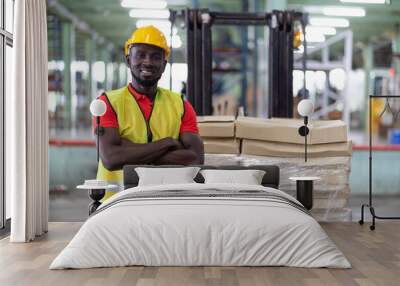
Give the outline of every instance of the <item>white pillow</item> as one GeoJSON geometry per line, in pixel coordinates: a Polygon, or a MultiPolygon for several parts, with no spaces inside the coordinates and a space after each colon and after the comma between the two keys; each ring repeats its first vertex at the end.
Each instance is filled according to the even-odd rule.
{"type": "Polygon", "coordinates": [[[264,176],[266,172],[261,170],[221,170],[208,169],[200,171],[200,172],[204,178],[206,183],[231,183],[240,184],[257,185],[261,185],[264,176]]]}
{"type": "Polygon", "coordinates": [[[138,175],[139,179],[138,186],[161,185],[170,184],[174,184],[195,183],[194,179],[200,169],[199,167],[192,167],[158,168],[154,168],[138,167],[134,169],[138,175]]]}

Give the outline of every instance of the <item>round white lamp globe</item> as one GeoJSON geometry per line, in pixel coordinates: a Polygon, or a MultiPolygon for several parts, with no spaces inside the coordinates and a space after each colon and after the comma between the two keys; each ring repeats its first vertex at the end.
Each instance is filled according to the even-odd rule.
{"type": "Polygon", "coordinates": [[[309,116],[313,113],[314,107],[314,106],[311,100],[309,99],[304,99],[300,101],[297,108],[299,114],[304,117],[309,116]]]}
{"type": "Polygon", "coordinates": [[[93,100],[90,105],[90,111],[93,116],[101,116],[105,114],[107,108],[105,102],[101,100],[97,99],[95,100],[93,100]]]}

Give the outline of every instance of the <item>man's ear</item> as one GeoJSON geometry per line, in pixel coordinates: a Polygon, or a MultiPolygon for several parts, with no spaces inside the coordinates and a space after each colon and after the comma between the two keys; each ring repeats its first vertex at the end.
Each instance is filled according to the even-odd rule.
{"type": "Polygon", "coordinates": [[[129,68],[130,66],[130,54],[128,53],[129,54],[125,56],[126,63],[129,68]]]}
{"type": "Polygon", "coordinates": [[[162,70],[162,72],[164,72],[166,67],[167,61],[168,60],[164,59],[162,70]]]}

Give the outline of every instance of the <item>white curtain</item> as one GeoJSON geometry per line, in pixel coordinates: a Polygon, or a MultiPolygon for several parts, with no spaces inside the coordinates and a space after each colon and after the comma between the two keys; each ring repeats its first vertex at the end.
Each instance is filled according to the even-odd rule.
{"type": "Polygon", "coordinates": [[[6,187],[11,189],[11,231],[10,242],[27,242],[32,240],[46,232],[48,228],[48,126],[47,95],[48,87],[47,80],[48,76],[46,0],[17,0],[15,4],[13,53],[14,65],[12,88],[13,92],[6,100],[7,109],[6,114],[6,187]]]}

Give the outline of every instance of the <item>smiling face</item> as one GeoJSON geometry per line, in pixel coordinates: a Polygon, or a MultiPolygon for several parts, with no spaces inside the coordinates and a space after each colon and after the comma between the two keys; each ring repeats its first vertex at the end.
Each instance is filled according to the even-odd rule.
{"type": "Polygon", "coordinates": [[[140,85],[147,87],[151,87],[157,84],[163,73],[167,62],[165,58],[165,54],[164,50],[158,47],[150,45],[144,44],[134,44],[130,49],[130,51],[127,57],[127,63],[131,71],[132,76],[135,81],[140,85]]]}

